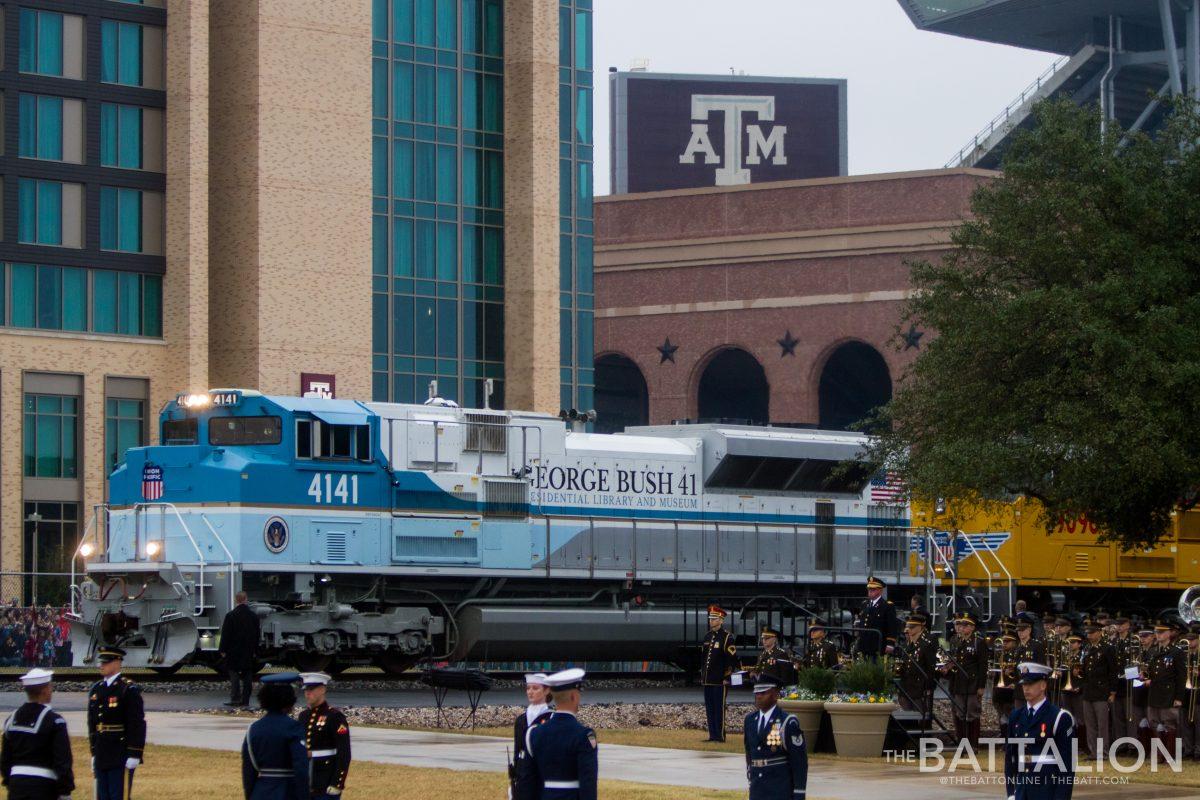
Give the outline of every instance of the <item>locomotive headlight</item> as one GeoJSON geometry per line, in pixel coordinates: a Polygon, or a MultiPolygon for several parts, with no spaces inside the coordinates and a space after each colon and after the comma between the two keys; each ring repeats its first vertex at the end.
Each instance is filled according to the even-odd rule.
{"type": "Polygon", "coordinates": [[[86,542],[81,545],[79,549],[79,553],[84,559],[89,558],[94,554],[95,550],[94,544],[90,542],[86,542]]]}
{"type": "Polygon", "coordinates": [[[151,541],[146,543],[146,555],[151,558],[157,557],[162,552],[162,544],[158,541],[151,541]]]}
{"type": "Polygon", "coordinates": [[[211,403],[211,398],[206,394],[190,394],[183,397],[181,401],[183,406],[190,409],[198,409],[208,407],[211,403]]]}

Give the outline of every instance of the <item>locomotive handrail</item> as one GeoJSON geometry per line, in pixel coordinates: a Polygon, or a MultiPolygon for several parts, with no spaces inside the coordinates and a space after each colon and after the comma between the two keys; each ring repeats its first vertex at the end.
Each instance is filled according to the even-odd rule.
{"type": "Polygon", "coordinates": [[[946,556],[937,546],[933,532],[925,527],[924,532],[926,555],[926,567],[927,579],[930,590],[930,609],[936,609],[937,583],[932,580],[933,565],[932,560],[940,559],[951,579],[951,587],[949,607],[951,617],[955,616],[957,591],[957,571],[946,556]]]}
{"type": "MultiPolygon", "coordinates": [[[[99,528],[98,521],[99,513],[102,508],[107,515],[108,505],[103,503],[93,505],[91,517],[88,522],[71,559],[71,586],[76,588],[76,560],[79,556],[82,549],[91,537],[95,537],[96,552],[100,553],[98,532],[99,528]]],[[[78,615],[79,608],[76,604],[75,596],[72,592],[70,601],[72,614],[78,615]]],[[[107,555],[107,548],[105,548],[105,555],[107,555]]]]}
{"type": "Polygon", "coordinates": [[[209,529],[215,539],[225,553],[230,565],[229,590],[229,608],[233,609],[235,605],[235,590],[233,576],[236,567],[232,553],[225,544],[222,538],[217,532],[206,514],[201,513],[200,517],[209,529]]]}
{"type": "MultiPolygon", "coordinates": [[[[141,517],[141,510],[157,507],[165,514],[168,510],[175,515],[185,535],[195,551],[198,559],[198,566],[200,579],[198,584],[199,594],[199,603],[193,610],[192,616],[197,617],[202,615],[204,607],[205,569],[207,563],[195,538],[191,533],[186,522],[174,504],[167,502],[152,502],[148,503],[137,503],[133,505],[135,524],[135,535],[133,561],[138,561],[139,557],[137,548],[139,541],[138,531],[141,527],[138,523],[141,517]]],[[[166,536],[164,524],[163,529],[164,540],[166,536]]]]}
{"type": "MultiPolygon", "coordinates": [[[[994,594],[992,586],[992,571],[987,568],[986,560],[982,556],[982,551],[978,549],[970,538],[963,531],[959,530],[955,534],[964,540],[971,551],[984,566],[987,574],[988,588],[988,614],[984,621],[990,621],[993,617],[993,600],[994,594]]],[[[993,550],[987,550],[989,554],[1004,573],[1007,579],[1009,603],[1011,604],[1012,599],[1013,579],[1009,571],[993,550]]]]}
{"type": "MultiPolygon", "coordinates": [[[[410,424],[430,425],[434,428],[433,447],[433,464],[431,472],[436,473],[440,471],[440,457],[439,430],[453,426],[485,428],[499,428],[505,430],[505,474],[511,476],[513,472],[512,467],[511,450],[509,446],[507,432],[515,429],[521,431],[521,464],[523,469],[529,462],[529,446],[526,436],[528,430],[537,430],[537,460],[542,459],[543,445],[542,430],[540,426],[528,424],[513,424],[509,422],[485,422],[443,418],[431,416],[427,418],[387,418],[390,451],[396,450],[396,441],[395,428],[397,423],[403,423],[406,435],[410,424]]],[[[468,449],[464,447],[461,453],[477,453],[478,459],[476,474],[483,475],[484,439],[481,435],[478,439],[478,448],[468,449]]],[[[387,452],[389,467],[394,470],[396,466],[391,457],[393,453],[387,452]]]]}

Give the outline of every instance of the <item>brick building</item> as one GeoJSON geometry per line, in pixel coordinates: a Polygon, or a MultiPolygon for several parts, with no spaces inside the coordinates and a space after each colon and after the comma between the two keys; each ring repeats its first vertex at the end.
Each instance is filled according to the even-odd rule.
{"type": "Polygon", "coordinates": [[[845,427],[891,396],[893,385],[919,350],[926,332],[900,329],[902,302],[910,295],[908,260],[937,259],[948,248],[950,231],[968,213],[971,191],[993,173],[975,168],[819,179],[605,197],[596,199],[596,383],[600,430],[612,430],[645,421],[655,424],[686,418],[728,418],[845,427]]]}

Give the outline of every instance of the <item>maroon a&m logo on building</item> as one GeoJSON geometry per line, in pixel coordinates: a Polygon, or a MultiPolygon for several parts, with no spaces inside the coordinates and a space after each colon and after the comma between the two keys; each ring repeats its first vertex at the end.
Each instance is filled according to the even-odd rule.
{"type": "Polygon", "coordinates": [[[307,373],[301,373],[301,397],[315,396],[325,399],[333,399],[336,395],[336,376],[332,374],[307,373]]]}

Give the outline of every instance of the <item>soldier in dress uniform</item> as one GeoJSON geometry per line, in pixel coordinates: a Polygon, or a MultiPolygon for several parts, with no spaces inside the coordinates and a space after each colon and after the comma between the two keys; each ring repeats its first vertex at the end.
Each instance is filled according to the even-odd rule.
{"type": "Polygon", "coordinates": [[[541,791],[531,759],[526,749],[526,734],[529,729],[546,721],[552,712],[550,687],[546,684],[547,676],[541,672],[525,675],[527,707],[514,721],[514,750],[513,763],[509,766],[510,786],[510,800],[539,800],[541,791]]]}
{"type": "Polygon", "coordinates": [[[102,679],[92,686],[88,694],[87,722],[97,800],[123,800],[131,793],[134,771],[143,759],[146,736],[146,724],[140,687],[121,674],[125,651],[118,647],[102,646],[97,653],[102,679]]]}
{"type": "Polygon", "coordinates": [[[987,645],[977,631],[977,620],[973,612],[962,612],[954,621],[955,637],[952,642],[948,663],[942,670],[948,677],[957,741],[965,739],[977,746],[980,733],[981,704],[987,677],[989,654],[987,645]]]}
{"type": "Polygon", "coordinates": [[[1172,639],[1173,624],[1161,621],[1154,627],[1157,643],[1149,658],[1147,674],[1148,678],[1147,718],[1151,736],[1161,738],[1169,753],[1175,755],[1181,708],[1185,699],[1186,669],[1186,657],[1175,645],[1172,639]]]}
{"type": "Polygon", "coordinates": [[[1001,727],[1002,737],[1007,725],[1007,721],[1014,707],[1014,695],[1018,688],[1019,674],[1016,656],[1016,637],[1013,633],[1005,632],[1000,637],[1000,648],[994,659],[995,669],[992,679],[991,701],[996,712],[998,723],[1001,727]]]}
{"type": "Polygon", "coordinates": [[[754,699],[756,710],[749,713],[744,720],[744,741],[749,787],[749,800],[805,800],[807,780],[807,758],[806,745],[800,725],[796,717],[777,708],[780,684],[777,678],[768,675],[754,684],[754,699]]]}
{"type": "Polygon", "coordinates": [[[801,668],[816,667],[831,669],[837,667],[839,660],[839,651],[837,646],[826,638],[827,632],[823,622],[814,619],[810,624],[808,630],[809,642],[800,663],[801,668]]]}
{"type": "Polygon", "coordinates": [[[1077,722],[1076,727],[1077,738],[1082,740],[1085,736],[1085,729],[1077,723],[1083,717],[1082,680],[1078,667],[1081,663],[1083,651],[1083,637],[1077,634],[1071,633],[1066,638],[1069,648],[1066,665],[1071,677],[1069,682],[1064,676],[1060,693],[1060,701],[1058,705],[1068,711],[1077,722]]]}
{"type": "Polygon", "coordinates": [[[1009,732],[1005,748],[1005,766],[1006,794],[1010,800],[1069,800],[1072,793],[1075,764],[1072,749],[1074,721],[1070,713],[1051,703],[1046,696],[1050,667],[1039,663],[1027,662],[1019,665],[1021,686],[1025,699],[1024,707],[1014,710],[1009,719],[1009,732]]]}
{"type": "Polygon", "coordinates": [[[28,700],[4,722],[2,741],[0,745],[0,775],[9,800],[54,800],[69,797],[74,789],[73,762],[66,720],[52,710],[50,704],[53,692],[53,671],[34,668],[20,678],[28,700]]]}
{"type": "Polygon", "coordinates": [[[1144,628],[1138,631],[1139,649],[1136,661],[1140,664],[1139,669],[1142,679],[1130,681],[1130,723],[1142,748],[1142,752],[1148,754],[1153,730],[1148,718],[1149,687],[1144,680],[1152,657],[1157,649],[1154,629],[1144,628]]]}
{"type": "Polygon", "coordinates": [[[728,680],[733,671],[739,667],[734,639],[731,633],[723,628],[726,612],[719,606],[714,604],[708,607],[709,629],[701,644],[701,679],[703,687],[709,741],[725,742],[725,722],[724,715],[728,680]]]}
{"type": "Polygon", "coordinates": [[[755,679],[770,675],[777,678],[783,686],[790,686],[796,684],[796,669],[791,657],[779,644],[779,632],[771,628],[764,628],[761,634],[761,638],[763,649],[752,671],[755,679]]]}
{"type": "MultiPolygon", "coordinates": [[[[1033,635],[1033,617],[1027,613],[1017,614],[1015,622],[1015,628],[1017,636],[1017,654],[1018,663],[1031,662],[1043,664],[1047,663],[1045,646],[1044,642],[1033,635]]],[[[1022,693],[1014,693],[1014,707],[1019,708],[1025,703],[1022,693]]]]}
{"type": "Polygon", "coordinates": [[[263,676],[258,697],[259,703],[265,714],[249,726],[242,747],[242,780],[245,800],[310,800],[309,762],[305,741],[305,728],[301,723],[291,718],[290,714],[297,700],[293,684],[300,679],[296,672],[263,676]]]}
{"type": "Polygon", "coordinates": [[[1114,741],[1126,737],[1137,738],[1136,721],[1130,722],[1128,712],[1131,704],[1127,701],[1131,681],[1125,677],[1125,670],[1137,661],[1140,648],[1137,637],[1131,633],[1131,617],[1119,613],[1115,620],[1117,632],[1113,645],[1118,667],[1118,676],[1116,697],[1112,706],[1112,735],[1114,741]]]}
{"type": "Polygon", "coordinates": [[[1194,624],[1183,637],[1188,646],[1186,666],[1192,688],[1186,690],[1185,703],[1181,710],[1180,728],[1183,742],[1183,754],[1185,758],[1200,760],[1200,714],[1197,714],[1197,695],[1200,691],[1197,679],[1197,666],[1200,662],[1200,632],[1194,624]]]}
{"type": "Polygon", "coordinates": [[[1097,621],[1085,626],[1087,640],[1082,647],[1075,676],[1080,683],[1081,694],[1080,699],[1087,736],[1084,741],[1088,754],[1094,758],[1100,753],[1107,753],[1106,749],[1112,740],[1110,726],[1110,706],[1115,701],[1118,678],[1118,664],[1113,647],[1102,639],[1103,629],[1097,621]]]}
{"type": "Polygon", "coordinates": [[[585,671],[574,667],[551,675],[545,678],[552,691],[555,709],[543,723],[529,728],[526,735],[526,748],[534,764],[535,778],[541,785],[540,800],[597,800],[598,746],[595,732],[581,724],[576,717],[585,671]]]}
{"type": "Polygon", "coordinates": [[[937,641],[927,632],[927,617],[914,612],[908,616],[904,629],[904,640],[898,646],[896,653],[897,679],[902,690],[899,694],[899,704],[903,709],[920,713],[923,720],[928,718],[931,708],[931,702],[936,685],[937,641]]]}
{"type": "Polygon", "coordinates": [[[338,797],[344,790],[351,759],[351,740],[348,721],[342,711],[329,705],[326,700],[327,687],[331,679],[327,673],[301,673],[302,686],[307,707],[299,713],[298,721],[305,729],[305,740],[310,766],[310,796],[327,800],[338,797]]]}
{"type": "Polygon", "coordinates": [[[867,598],[854,618],[854,628],[865,632],[859,634],[856,639],[853,650],[855,654],[870,658],[877,658],[883,655],[892,653],[899,633],[899,622],[894,605],[882,596],[887,585],[880,579],[873,576],[867,580],[867,598]]]}

